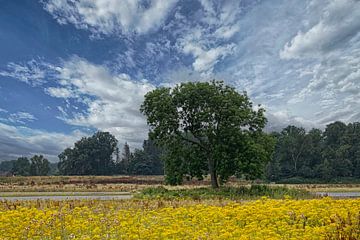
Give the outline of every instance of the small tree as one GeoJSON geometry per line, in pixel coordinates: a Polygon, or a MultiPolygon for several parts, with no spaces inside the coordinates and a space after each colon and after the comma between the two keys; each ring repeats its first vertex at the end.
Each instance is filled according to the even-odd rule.
{"type": "Polygon", "coordinates": [[[261,176],[264,165],[269,159],[272,153],[274,145],[272,138],[262,132],[266,122],[263,108],[258,107],[256,111],[246,93],[240,94],[234,88],[227,86],[222,82],[213,81],[213,82],[182,83],[174,88],[158,88],[146,94],[144,102],[141,107],[141,111],[147,116],[147,121],[150,127],[150,138],[154,140],[165,149],[165,171],[167,183],[180,184],[184,175],[200,178],[210,172],[212,187],[217,188],[220,183],[224,182],[232,175],[254,178],[261,176]]]}
{"type": "Polygon", "coordinates": [[[50,170],[50,164],[48,160],[41,155],[34,155],[30,160],[30,175],[35,176],[47,176],[50,170]]]}

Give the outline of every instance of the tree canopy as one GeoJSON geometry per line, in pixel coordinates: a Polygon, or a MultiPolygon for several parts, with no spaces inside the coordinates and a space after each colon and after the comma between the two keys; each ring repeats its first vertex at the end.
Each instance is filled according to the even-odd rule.
{"type": "Polygon", "coordinates": [[[134,153],[131,156],[131,160],[130,160],[128,173],[138,175],[163,175],[163,163],[161,160],[161,149],[156,146],[153,141],[149,140],[144,140],[143,145],[143,149],[135,149],[134,153]]]}
{"type": "Polygon", "coordinates": [[[266,119],[264,115],[264,109],[259,106],[255,108],[245,92],[239,93],[233,88],[219,81],[210,82],[195,82],[183,83],[173,88],[158,88],[146,94],[144,102],[141,107],[141,111],[146,115],[150,130],[149,137],[165,148],[165,172],[167,182],[171,184],[180,184],[184,176],[196,177],[200,179],[209,173],[211,177],[211,183],[214,188],[218,187],[220,183],[224,182],[232,175],[254,178],[261,176],[264,164],[270,159],[274,143],[271,136],[266,135],[262,131],[266,123],[266,119]]]}
{"type": "Polygon", "coordinates": [[[68,148],[63,151],[59,156],[59,162],[58,166],[60,174],[65,175],[108,175],[113,173],[114,169],[116,156],[115,156],[118,152],[117,145],[118,141],[114,136],[107,132],[96,132],[93,136],[89,137],[83,137],[82,139],[75,143],[73,148],[68,148]]]}
{"type": "Polygon", "coordinates": [[[50,164],[48,160],[41,155],[34,155],[30,160],[30,175],[33,176],[47,176],[50,171],[50,164]]]}
{"type": "Polygon", "coordinates": [[[25,176],[29,176],[30,174],[30,163],[28,159],[29,158],[23,157],[19,157],[13,164],[12,170],[11,172],[15,175],[25,176]]]}
{"type": "Polygon", "coordinates": [[[274,156],[271,161],[267,166],[267,179],[274,181],[299,178],[310,179],[317,179],[325,181],[351,177],[356,178],[360,178],[360,123],[351,123],[347,124],[338,121],[327,125],[325,131],[318,129],[313,129],[307,132],[302,128],[294,126],[289,126],[285,128],[279,133],[273,133],[277,140],[274,156]]]}

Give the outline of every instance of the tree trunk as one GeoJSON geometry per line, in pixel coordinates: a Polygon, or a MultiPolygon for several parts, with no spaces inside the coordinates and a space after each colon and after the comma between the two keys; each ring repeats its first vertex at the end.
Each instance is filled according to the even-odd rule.
{"type": "Polygon", "coordinates": [[[216,172],[214,161],[213,159],[209,159],[208,161],[209,165],[209,170],[211,178],[211,182],[212,188],[219,188],[219,186],[216,172]]]}

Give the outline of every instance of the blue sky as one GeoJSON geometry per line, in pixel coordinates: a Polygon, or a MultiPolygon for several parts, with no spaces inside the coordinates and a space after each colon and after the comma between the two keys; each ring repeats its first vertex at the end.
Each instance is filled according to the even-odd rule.
{"type": "Polygon", "coordinates": [[[139,147],[148,134],[145,118],[137,111],[145,93],[159,86],[171,86],[184,81],[205,81],[220,78],[240,91],[246,90],[255,104],[262,104],[267,110],[268,130],[278,130],[291,123],[309,129],[313,127],[323,128],[332,121],[354,122],[360,119],[359,99],[360,61],[360,0],[241,0],[229,1],[195,0],[31,0],[0,0],[0,159],[4,160],[41,153],[55,162],[58,154],[83,136],[87,136],[98,130],[109,131],[115,135],[121,144],[127,142],[133,147],[139,147]]]}

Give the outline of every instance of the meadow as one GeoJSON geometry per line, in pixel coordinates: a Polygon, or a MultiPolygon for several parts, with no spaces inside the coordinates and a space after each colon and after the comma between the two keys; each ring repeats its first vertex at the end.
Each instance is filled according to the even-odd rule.
{"type": "Polygon", "coordinates": [[[360,199],[335,200],[328,198],[308,200],[294,200],[288,199],[276,200],[263,198],[255,201],[205,200],[198,201],[183,199],[178,199],[170,201],[160,200],[94,201],[42,201],[0,202],[0,239],[348,239],[354,240],[360,237],[360,199]]]}
{"type": "MultiPolygon", "coordinates": [[[[164,176],[153,176],[36,176],[26,177],[22,176],[0,177],[0,193],[19,192],[67,192],[71,191],[78,192],[137,192],[150,187],[155,187],[164,186],[164,176]]],[[[360,191],[360,183],[348,184],[350,183],[342,184],[280,184],[257,182],[251,182],[239,180],[231,177],[229,181],[225,186],[237,187],[240,186],[249,186],[255,183],[265,184],[268,186],[278,186],[290,188],[301,189],[311,192],[329,191],[334,192],[360,191]]],[[[210,183],[210,179],[206,179],[202,181],[193,180],[184,182],[183,186],[166,186],[167,189],[197,188],[208,187],[210,183]]]]}
{"type": "Polygon", "coordinates": [[[162,176],[82,177],[13,177],[0,179],[1,194],[44,194],[54,191],[62,195],[67,189],[83,192],[107,192],[111,194],[127,191],[133,195],[132,200],[56,200],[16,201],[0,200],[0,240],[21,239],[248,239],[326,239],[351,240],[360,239],[360,199],[344,199],[320,198],[310,192],[326,189],[335,190],[342,189],[356,191],[359,185],[293,185],[259,184],[237,181],[231,181],[225,186],[215,190],[208,187],[201,182],[189,181],[184,186],[172,187],[162,185],[162,176]]]}

